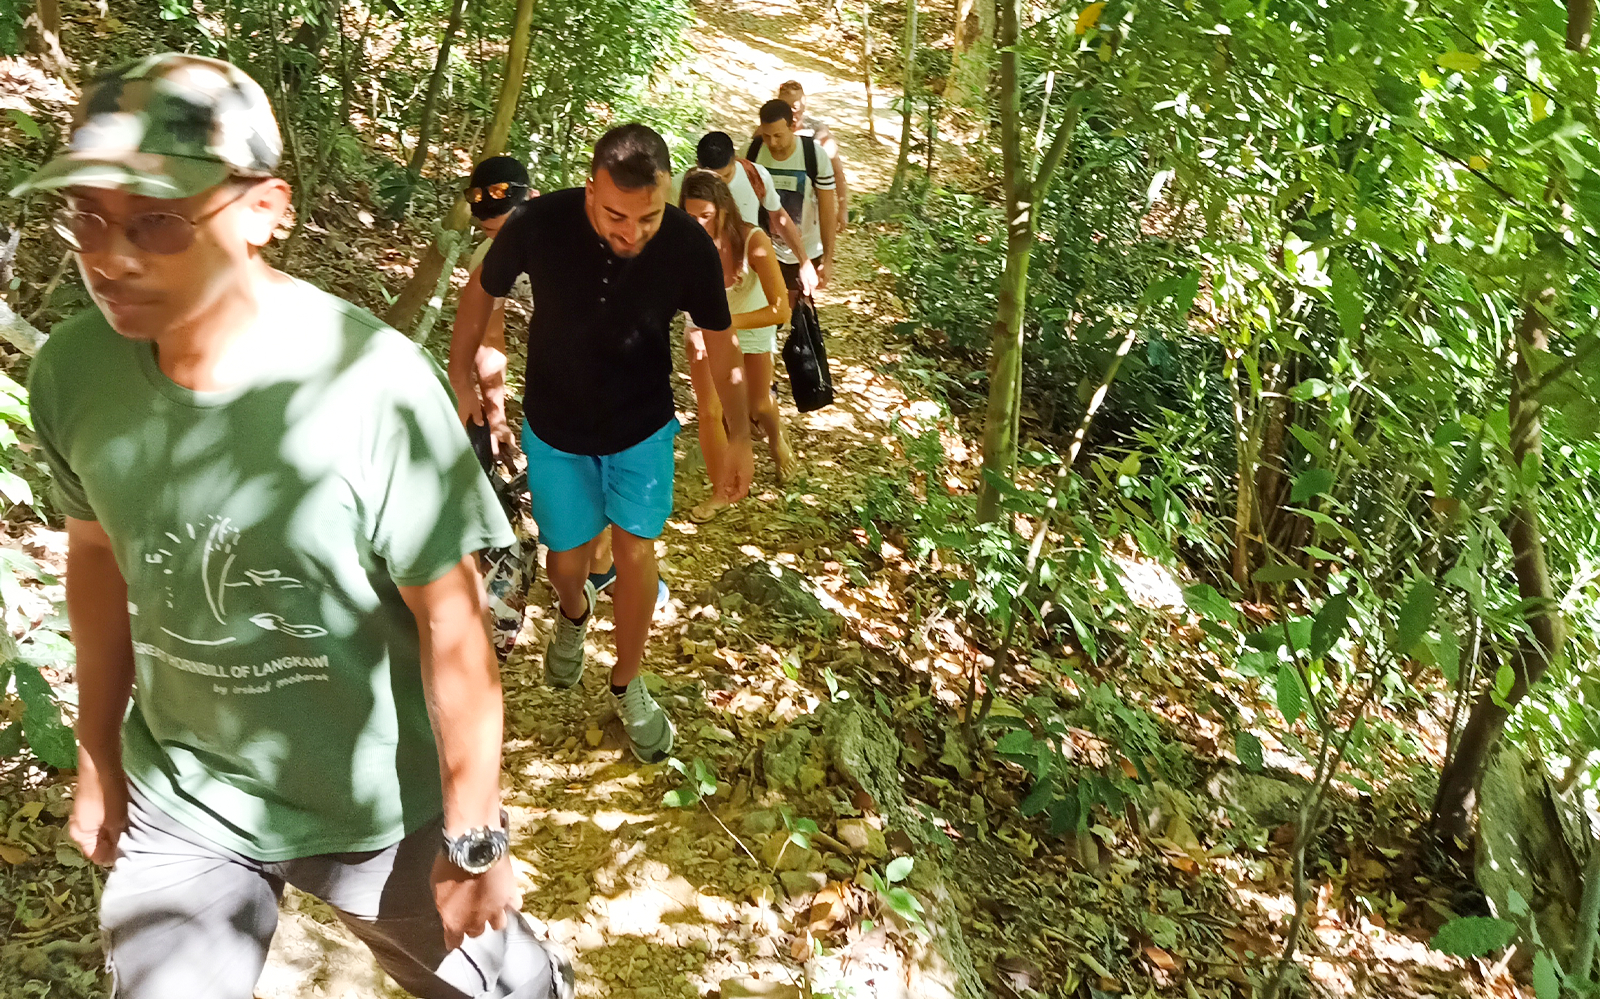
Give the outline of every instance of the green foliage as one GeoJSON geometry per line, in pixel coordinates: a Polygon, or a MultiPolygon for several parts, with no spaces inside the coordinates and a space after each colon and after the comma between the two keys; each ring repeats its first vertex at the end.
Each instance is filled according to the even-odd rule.
{"type": "Polygon", "coordinates": [[[683,783],[677,788],[670,790],[663,795],[663,803],[669,807],[678,808],[693,808],[704,798],[715,794],[718,787],[718,778],[714,769],[703,759],[697,758],[689,765],[674,757],[667,761],[669,767],[684,777],[683,783]]]}
{"type": "Polygon", "coordinates": [[[674,87],[652,85],[676,78],[689,50],[683,37],[691,21],[690,4],[685,0],[551,0],[537,4],[524,91],[511,146],[512,152],[526,151],[536,186],[565,187],[587,173],[587,148],[612,124],[638,119],[657,128],[672,141],[701,116],[693,95],[674,87]]]}
{"type": "Polygon", "coordinates": [[[23,47],[23,27],[25,16],[25,8],[19,3],[11,3],[0,7],[0,55],[10,56],[20,54],[23,47]]]}
{"type": "MultiPolygon", "coordinates": [[[[24,580],[43,586],[55,586],[60,582],[29,556],[14,548],[0,548],[0,706],[8,699],[7,691],[13,688],[21,707],[21,719],[0,729],[0,759],[14,758],[25,749],[39,762],[57,768],[76,767],[76,740],[70,727],[63,721],[62,712],[39,666],[70,666],[74,651],[59,631],[65,623],[58,614],[36,622],[24,607],[28,597],[24,580]]],[[[0,492],[12,517],[38,506],[34,482],[43,479],[43,472],[25,452],[23,436],[33,434],[26,389],[8,376],[0,373],[0,492]]]]}
{"type": "Polygon", "coordinates": [[[812,819],[804,817],[796,817],[788,806],[781,806],[779,810],[779,817],[788,832],[788,841],[795,846],[803,850],[810,849],[811,837],[820,831],[818,824],[812,819]]]}
{"type": "Polygon", "coordinates": [[[1516,923],[1494,917],[1456,917],[1445,923],[1435,936],[1431,944],[1434,949],[1458,957],[1482,957],[1500,950],[1510,943],[1517,930],[1516,923]]]}
{"type": "Polygon", "coordinates": [[[875,871],[869,872],[871,883],[882,904],[925,937],[930,934],[923,917],[924,906],[908,889],[901,885],[914,867],[914,859],[909,856],[901,856],[890,861],[881,875],[875,871]]]}
{"type": "Polygon", "coordinates": [[[12,662],[13,677],[24,708],[21,724],[22,732],[34,754],[40,761],[50,766],[63,769],[75,767],[77,760],[75,737],[71,729],[62,722],[61,713],[50,688],[35,665],[24,660],[12,662]]]}

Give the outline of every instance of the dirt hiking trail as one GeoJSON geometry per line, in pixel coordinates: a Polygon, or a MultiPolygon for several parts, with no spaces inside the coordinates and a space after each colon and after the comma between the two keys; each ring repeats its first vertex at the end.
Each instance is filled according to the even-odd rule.
{"type": "MultiPolygon", "coordinates": [[[[839,550],[854,546],[849,525],[869,475],[901,463],[890,422],[909,402],[885,369],[884,331],[897,318],[883,313],[871,238],[855,226],[840,241],[836,276],[818,298],[836,383],[837,405],[802,416],[785,399],[784,418],[804,471],[799,481],[780,487],[760,441],[752,496],[705,525],[692,524],[686,514],[708,491],[694,431],[694,402],[679,351],[677,503],[657,551],[672,600],[657,616],[644,667],[661,680],[657,693],[679,727],[674,755],[691,773],[697,760],[718,775],[717,791],[695,807],[673,808],[662,799],[686,779],[669,765],[641,766],[625,747],[605,681],[613,660],[608,601],[603,599],[589,634],[589,664],[580,689],[556,692],[540,685],[540,657],[552,625],[552,595],[540,573],[517,648],[504,672],[507,730],[503,794],[528,918],[574,958],[580,996],[692,999],[710,994],[800,997],[808,974],[815,989],[854,987],[857,995],[902,996],[916,975],[901,952],[912,935],[881,927],[838,953],[819,959],[805,930],[859,920],[870,870],[882,871],[889,849],[875,802],[845,784],[814,747],[797,755],[792,787],[778,787],[762,754],[780,732],[830,699],[827,675],[855,690],[869,689],[882,657],[863,647],[861,629],[874,617],[872,589],[853,583],[839,550]],[[772,576],[776,565],[810,579],[811,590],[772,576]],[[797,827],[809,849],[789,839],[797,827]]],[[[845,152],[853,193],[885,189],[898,121],[881,107],[892,95],[877,94],[879,143],[869,139],[858,45],[788,3],[736,0],[702,6],[689,40],[699,54],[687,82],[703,92],[710,120],[740,142],[754,130],[757,109],[788,78],[805,84],[811,112],[829,123],[845,152]]],[[[399,995],[321,903],[293,893],[257,996],[272,999],[314,994],[339,999],[399,995]]]]}

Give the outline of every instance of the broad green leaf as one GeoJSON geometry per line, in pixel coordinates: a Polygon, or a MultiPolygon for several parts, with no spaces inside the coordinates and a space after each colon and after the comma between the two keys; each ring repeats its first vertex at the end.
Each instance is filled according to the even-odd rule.
{"type": "Polygon", "coordinates": [[[1188,313],[1192,307],[1199,290],[1200,278],[1200,271],[1196,268],[1191,268],[1186,274],[1181,277],[1175,285],[1172,294],[1174,304],[1180,316],[1188,313]]]}
{"type": "Polygon", "coordinates": [[[1292,665],[1286,663],[1281,665],[1278,672],[1276,693],[1278,706],[1287,724],[1292,725],[1298,720],[1304,708],[1302,687],[1298,676],[1292,665]]]}
{"type": "Polygon", "coordinates": [[[1509,663],[1501,663],[1496,673],[1493,691],[1499,701],[1503,702],[1511,690],[1515,682],[1515,672],[1509,663]]]}
{"type": "Polygon", "coordinates": [[[1516,931],[1516,925],[1509,921],[1490,917],[1473,916],[1453,918],[1442,926],[1431,943],[1433,949],[1458,957],[1481,957],[1502,949],[1509,943],[1516,931]]]}
{"type": "Polygon", "coordinates": [[[1328,492],[1334,481],[1333,472],[1322,468],[1313,468],[1296,477],[1292,487],[1290,501],[1294,504],[1299,505],[1316,496],[1328,492]]]}
{"type": "Polygon", "coordinates": [[[1341,328],[1347,338],[1355,338],[1359,336],[1365,315],[1361,278],[1343,257],[1337,257],[1330,267],[1331,286],[1330,297],[1341,328]]]}
{"type": "Polygon", "coordinates": [[[1433,643],[1433,651],[1437,665],[1453,688],[1459,682],[1461,649],[1458,636],[1452,630],[1444,629],[1439,639],[1433,643]]]}
{"type": "Polygon", "coordinates": [[[1208,584],[1197,584],[1187,588],[1183,591],[1185,602],[1189,609],[1203,617],[1220,622],[1232,622],[1236,617],[1236,609],[1220,592],[1208,584]]]}
{"type": "Polygon", "coordinates": [[[9,470],[0,468],[0,494],[13,503],[19,504],[34,505],[34,499],[31,488],[27,482],[19,476],[9,470]]]}
{"type": "Polygon", "coordinates": [[[1032,756],[1036,750],[1036,741],[1034,735],[1026,729],[1016,729],[1006,733],[996,743],[995,752],[1002,755],[1032,756]]]}
{"type": "Polygon", "coordinates": [[[1235,734],[1235,751],[1240,763],[1249,771],[1260,771],[1264,765],[1264,751],[1260,739],[1248,732],[1240,731],[1235,734]]]}
{"type": "Polygon", "coordinates": [[[1283,564],[1269,564],[1255,571],[1251,577],[1253,581],[1261,583],[1276,583],[1307,579],[1311,578],[1311,574],[1301,567],[1283,564]]]}
{"type": "Polygon", "coordinates": [[[914,865],[914,858],[907,856],[900,856],[889,862],[885,870],[885,876],[890,884],[896,884],[902,881],[908,876],[914,865]]]}
{"type": "Polygon", "coordinates": [[[686,788],[680,788],[666,792],[663,797],[664,805],[675,808],[686,808],[695,804],[698,798],[692,791],[686,788]]]}
{"type": "Polygon", "coordinates": [[[1330,391],[1330,386],[1326,381],[1316,378],[1311,378],[1299,383],[1290,389],[1289,394],[1290,398],[1296,401],[1306,401],[1328,395],[1330,391]]]}
{"type": "Polygon", "coordinates": [[[20,660],[12,662],[17,690],[24,706],[22,722],[23,732],[34,755],[43,763],[62,770],[75,767],[77,763],[76,741],[73,731],[63,723],[60,711],[48,683],[33,664],[20,660]]]}
{"type": "Polygon", "coordinates": [[[0,731],[0,758],[9,758],[15,756],[22,750],[24,736],[20,722],[13,722],[0,731]]]}
{"type": "Polygon", "coordinates": [[[1432,624],[1437,605],[1438,595],[1436,586],[1430,579],[1421,578],[1413,584],[1398,612],[1396,634],[1396,652],[1402,655],[1410,654],[1432,624]]]}
{"type": "Polygon", "coordinates": [[[30,137],[36,139],[42,138],[42,133],[34,118],[21,110],[16,108],[12,108],[7,110],[10,117],[20,130],[30,137]]]}
{"type": "Polygon", "coordinates": [[[1322,659],[1332,649],[1344,632],[1351,605],[1350,595],[1348,591],[1329,595],[1313,619],[1309,651],[1313,659],[1322,659]]]}
{"type": "Polygon", "coordinates": [[[1456,51],[1447,51],[1435,57],[1435,65],[1443,69],[1466,73],[1470,73],[1478,69],[1482,62],[1481,58],[1475,54],[1456,51]]]}
{"type": "Polygon", "coordinates": [[[1507,893],[1506,906],[1509,913],[1514,917],[1525,919],[1531,915],[1531,911],[1524,896],[1516,888],[1508,888],[1507,893]]]}
{"type": "Polygon", "coordinates": [[[1536,999],[1560,999],[1561,989],[1561,972],[1548,950],[1540,949],[1535,953],[1532,971],[1532,980],[1536,999]]]}
{"type": "Polygon", "coordinates": [[[1056,782],[1047,776],[1041,780],[1035,781],[1034,786],[1016,806],[1016,810],[1025,818],[1036,815],[1050,806],[1050,800],[1056,793],[1056,782]]]}

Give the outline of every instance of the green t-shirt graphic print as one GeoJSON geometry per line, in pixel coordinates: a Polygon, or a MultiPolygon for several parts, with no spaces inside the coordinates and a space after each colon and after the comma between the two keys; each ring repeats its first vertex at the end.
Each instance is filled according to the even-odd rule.
{"type": "Polygon", "coordinates": [[[221,845],[262,861],[372,849],[393,843],[437,814],[442,806],[436,751],[423,697],[417,626],[397,587],[431,583],[472,551],[511,543],[509,524],[473,457],[439,369],[414,344],[354,306],[296,281],[265,304],[262,319],[282,349],[244,385],[222,392],[190,392],[162,375],[150,344],[123,339],[94,311],[59,326],[32,367],[33,414],[64,513],[103,525],[127,585],[135,664],[135,696],[122,731],[129,779],[161,808],[221,845]]]}

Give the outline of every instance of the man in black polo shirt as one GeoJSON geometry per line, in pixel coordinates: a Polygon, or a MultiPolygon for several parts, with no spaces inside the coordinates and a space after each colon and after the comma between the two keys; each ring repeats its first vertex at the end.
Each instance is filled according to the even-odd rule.
{"type": "Polygon", "coordinates": [[[673,727],[638,676],[658,588],[655,543],[671,511],[673,498],[673,438],[678,429],[672,392],[671,319],[684,310],[705,335],[729,431],[732,460],[718,493],[733,502],[748,493],[753,467],[741,352],[728,311],[721,260],[711,237],[691,217],[667,202],[671,163],[665,141],[646,125],[627,124],[607,132],[596,145],[586,186],[552,193],[525,204],[508,219],[474,278],[463,292],[451,349],[450,376],[462,421],[481,421],[482,405],[473,363],[496,298],[504,297],[520,274],[529,275],[534,302],[528,342],[523,434],[533,514],[550,552],[546,568],[560,603],[555,632],[545,652],[545,683],[569,689],[582,678],[585,636],[596,593],[588,579],[592,548],[610,524],[617,572],[614,592],[616,657],[610,684],[635,755],[649,763],[665,758],[673,746],[673,727]]]}

